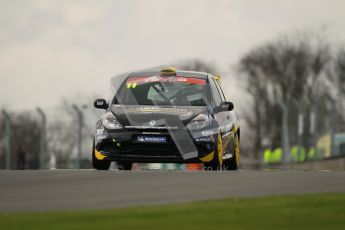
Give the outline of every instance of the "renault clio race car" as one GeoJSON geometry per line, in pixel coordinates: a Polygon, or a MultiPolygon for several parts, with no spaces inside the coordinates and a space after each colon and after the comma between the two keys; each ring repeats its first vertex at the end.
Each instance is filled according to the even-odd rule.
{"type": "Polygon", "coordinates": [[[127,75],[109,105],[105,99],[96,99],[93,105],[97,108],[106,110],[101,119],[97,122],[92,152],[92,161],[94,169],[103,170],[109,169],[111,162],[115,160],[119,169],[130,170],[133,162],[144,163],[204,163],[205,169],[216,170],[236,170],[239,165],[240,147],[240,128],[234,110],[234,106],[232,102],[227,101],[220,85],[220,77],[207,73],[177,70],[173,67],[156,70],[134,72],[127,75]]]}

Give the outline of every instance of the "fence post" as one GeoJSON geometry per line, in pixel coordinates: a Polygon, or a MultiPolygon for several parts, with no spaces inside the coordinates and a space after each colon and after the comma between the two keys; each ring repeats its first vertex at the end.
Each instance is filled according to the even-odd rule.
{"type": "Polygon", "coordinates": [[[37,107],[37,111],[40,115],[42,119],[41,129],[40,140],[40,144],[39,159],[39,163],[40,169],[44,169],[45,168],[45,164],[46,146],[46,116],[43,110],[39,107],[37,107]]]}
{"type": "Polygon", "coordinates": [[[4,117],[5,123],[5,143],[6,159],[5,166],[7,170],[10,170],[11,168],[11,134],[11,119],[9,114],[4,110],[2,110],[2,113],[4,117]]]}
{"type": "Polygon", "coordinates": [[[83,119],[83,114],[82,110],[77,107],[77,105],[73,104],[72,106],[74,110],[75,110],[77,114],[78,124],[78,151],[77,164],[77,168],[79,169],[81,168],[81,164],[82,146],[82,137],[83,119]]]}
{"type": "Polygon", "coordinates": [[[298,144],[297,142],[298,146],[297,158],[300,159],[301,159],[302,153],[302,147],[303,149],[302,143],[302,139],[304,131],[304,109],[302,103],[301,103],[295,99],[292,99],[293,104],[294,103],[298,110],[298,144]]]}

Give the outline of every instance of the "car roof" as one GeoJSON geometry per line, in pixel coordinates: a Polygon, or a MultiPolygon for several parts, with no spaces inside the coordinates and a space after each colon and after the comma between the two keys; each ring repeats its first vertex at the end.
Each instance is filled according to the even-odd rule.
{"type": "MultiPolygon", "coordinates": [[[[150,76],[159,75],[161,70],[162,70],[162,67],[158,67],[160,68],[154,68],[138,71],[133,72],[128,75],[128,77],[143,76],[150,76]]],[[[202,72],[192,71],[180,70],[176,70],[176,74],[180,76],[189,77],[195,77],[199,78],[206,79],[208,75],[208,73],[202,72]]]]}

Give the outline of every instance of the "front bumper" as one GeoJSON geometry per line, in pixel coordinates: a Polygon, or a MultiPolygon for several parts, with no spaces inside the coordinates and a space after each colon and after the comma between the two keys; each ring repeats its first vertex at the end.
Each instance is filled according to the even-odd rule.
{"type": "Polygon", "coordinates": [[[215,139],[213,134],[209,132],[206,132],[207,135],[199,136],[198,137],[194,136],[187,131],[189,135],[175,135],[175,131],[139,130],[132,130],[122,129],[109,132],[105,129],[100,129],[96,131],[95,140],[95,148],[96,158],[100,160],[106,159],[113,161],[126,161],[142,163],[154,162],[155,163],[197,163],[208,162],[213,159],[215,144],[215,139]],[[137,141],[137,135],[143,136],[142,135],[153,137],[166,137],[166,143],[142,143],[137,141]],[[196,150],[194,156],[186,158],[181,153],[181,147],[196,150]]]}

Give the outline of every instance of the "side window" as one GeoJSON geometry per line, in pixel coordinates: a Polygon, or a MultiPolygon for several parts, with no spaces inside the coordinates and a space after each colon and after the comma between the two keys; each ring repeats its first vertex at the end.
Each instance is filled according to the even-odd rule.
{"type": "Polygon", "coordinates": [[[216,87],[217,85],[218,90],[221,95],[222,101],[226,101],[226,99],[223,91],[218,81],[215,81],[216,87]]]}
{"type": "Polygon", "coordinates": [[[212,93],[212,95],[215,101],[216,105],[220,105],[220,104],[222,100],[218,90],[216,86],[212,77],[210,77],[209,80],[212,93]]]}

